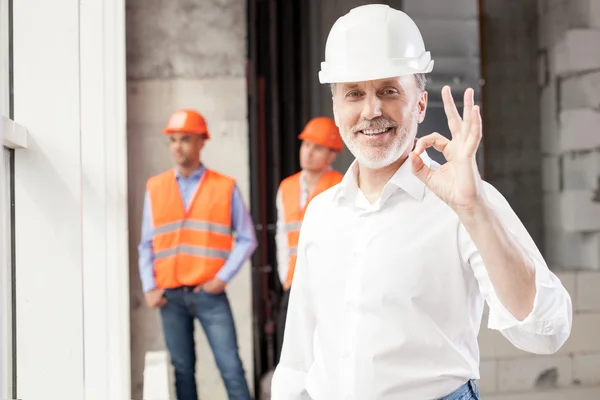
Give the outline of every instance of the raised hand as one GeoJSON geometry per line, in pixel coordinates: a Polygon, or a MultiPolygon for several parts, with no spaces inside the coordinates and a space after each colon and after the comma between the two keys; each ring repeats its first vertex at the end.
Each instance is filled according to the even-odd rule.
{"type": "Polygon", "coordinates": [[[459,114],[452,97],[450,86],[445,86],[442,90],[442,97],[450,131],[452,136],[452,141],[436,132],[419,139],[409,156],[411,160],[413,173],[435,194],[458,213],[472,209],[481,198],[481,192],[482,180],[476,164],[476,151],[481,140],[482,134],[481,118],[478,106],[474,106],[474,91],[470,88],[464,92],[464,102],[463,119],[459,114]],[[443,154],[447,162],[438,169],[430,169],[419,156],[427,148],[432,146],[443,154]]]}

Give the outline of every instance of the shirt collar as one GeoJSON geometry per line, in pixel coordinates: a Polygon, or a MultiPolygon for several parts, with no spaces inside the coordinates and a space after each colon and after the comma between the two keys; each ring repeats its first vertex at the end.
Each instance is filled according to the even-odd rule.
{"type": "Polygon", "coordinates": [[[196,178],[200,178],[204,172],[205,168],[202,163],[201,165],[188,176],[186,177],[182,176],[179,170],[179,168],[175,167],[175,176],[177,180],[180,180],[181,178],[185,179],[196,178]]]}
{"type": "MultiPolygon", "coordinates": [[[[303,168],[300,172],[300,178],[301,184],[305,184],[306,180],[306,172],[303,168]]],[[[334,169],[333,168],[331,165],[323,172],[323,175],[328,172],[334,169]]]]}
{"type": "MultiPolygon", "coordinates": [[[[392,186],[403,190],[417,200],[422,201],[425,191],[425,184],[412,173],[410,160],[408,158],[393,175],[385,186],[382,192],[382,197],[389,191],[388,187],[392,186]]],[[[339,200],[343,198],[350,199],[354,199],[358,193],[359,188],[357,183],[358,167],[358,163],[356,159],[351,165],[339,185],[335,194],[335,198],[339,200]]],[[[431,168],[431,160],[427,153],[423,152],[420,157],[427,166],[431,168]]]]}

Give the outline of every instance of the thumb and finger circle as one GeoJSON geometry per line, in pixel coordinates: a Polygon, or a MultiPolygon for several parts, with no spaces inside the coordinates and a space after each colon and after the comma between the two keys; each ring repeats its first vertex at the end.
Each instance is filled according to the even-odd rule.
{"type": "Polygon", "coordinates": [[[430,147],[434,147],[438,151],[443,152],[446,147],[450,142],[450,140],[439,133],[435,132],[418,139],[414,150],[417,154],[421,154],[424,150],[430,147]]]}

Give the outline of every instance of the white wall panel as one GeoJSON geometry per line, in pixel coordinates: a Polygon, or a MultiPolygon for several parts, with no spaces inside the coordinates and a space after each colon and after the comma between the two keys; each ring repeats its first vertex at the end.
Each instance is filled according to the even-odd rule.
{"type": "Polygon", "coordinates": [[[14,0],[14,101],[15,121],[28,129],[28,148],[17,152],[15,171],[16,188],[17,336],[18,397],[28,399],[64,398],[69,399],[129,399],[129,348],[126,162],[125,153],[124,1],[14,0]]]}

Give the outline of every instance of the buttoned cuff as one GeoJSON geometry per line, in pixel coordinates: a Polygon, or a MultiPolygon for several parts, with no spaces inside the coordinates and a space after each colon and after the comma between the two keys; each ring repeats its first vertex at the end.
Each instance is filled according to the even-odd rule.
{"type": "Polygon", "coordinates": [[[157,288],[157,285],[155,279],[153,268],[146,268],[140,272],[140,275],[142,290],[145,294],[149,291],[157,288]]]}

